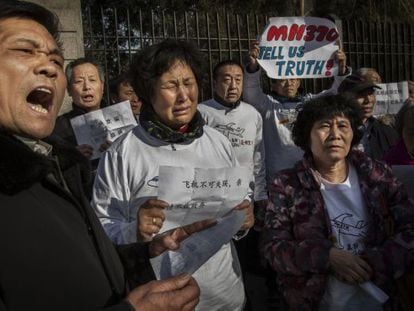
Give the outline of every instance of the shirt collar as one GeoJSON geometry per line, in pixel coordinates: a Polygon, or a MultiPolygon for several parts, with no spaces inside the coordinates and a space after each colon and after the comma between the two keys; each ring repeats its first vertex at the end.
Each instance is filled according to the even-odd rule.
{"type": "Polygon", "coordinates": [[[36,153],[41,154],[47,157],[50,153],[51,155],[52,147],[52,146],[40,140],[35,140],[30,138],[24,137],[17,135],[15,135],[16,138],[22,142],[27,146],[33,151],[36,153]]]}

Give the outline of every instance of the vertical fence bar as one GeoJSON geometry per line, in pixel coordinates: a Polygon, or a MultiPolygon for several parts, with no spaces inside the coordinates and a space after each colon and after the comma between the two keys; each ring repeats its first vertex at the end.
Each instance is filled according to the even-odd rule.
{"type": "Polygon", "coordinates": [[[109,93],[108,91],[109,89],[108,68],[107,59],[106,55],[108,55],[109,54],[107,50],[107,44],[105,30],[105,20],[104,9],[102,5],[100,8],[101,15],[102,31],[103,35],[104,53],[104,67],[105,73],[107,77],[105,80],[106,90],[106,101],[109,106],[110,102],[109,93]]]}
{"type": "MultiPolygon", "coordinates": [[[[402,36],[403,48],[402,52],[403,56],[403,64],[407,64],[409,59],[409,57],[407,57],[407,50],[408,52],[407,46],[408,42],[407,41],[407,25],[405,22],[403,25],[403,34],[402,36]]],[[[404,73],[403,77],[407,77],[409,76],[408,71],[408,66],[406,65],[404,66],[403,67],[404,73]]]]}
{"type": "Polygon", "coordinates": [[[151,10],[151,24],[152,40],[152,44],[155,44],[156,40],[155,31],[155,25],[154,16],[154,12],[155,11],[151,10]]]}
{"type": "Polygon", "coordinates": [[[399,23],[397,24],[396,25],[396,42],[397,62],[397,81],[401,81],[402,80],[402,76],[401,74],[403,70],[402,65],[401,59],[402,55],[401,49],[403,48],[402,44],[401,44],[402,28],[400,23],[399,23]]]}
{"type": "MultiPolygon", "coordinates": [[[[115,36],[116,48],[115,46],[117,58],[117,63],[118,75],[120,74],[121,70],[121,64],[119,44],[118,25],[118,18],[117,9],[115,6],[114,8],[115,30],[115,36]]],[[[107,81],[109,78],[109,76],[107,76],[107,81]]]]}
{"type": "Polygon", "coordinates": [[[199,21],[198,11],[196,11],[196,34],[197,46],[200,46],[200,36],[199,21]]]}
{"type": "Polygon", "coordinates": [[[189,36],[188,21],[188,13],[186,12],[184,13],[185,25],[185,36],[186,40],[189,40],[189,36]]]}
{"type": "MultiPolygon", "coordinates": [[[[376,67],[379,73],[381,74],[381,71],[379,70],[383,70],[379,67],[383,67],[379,64],[383,63],[381,61],[381,50],[380,45],[381,47],[380,40],[380,33],[381,25],[379,21],[377,20],[375,29],[376,31],[376,43],[377,47],[376,51],[377,55],[377,62],[376,67]]],[[[385,79],[385,75],[384,77],[382,73],[382,79],[385,79]]]]}
{"type": "Polygon", "coordinates": [[[219,57],[220,62],[222,59],[222,52],[221,33],[220,20],[220,16],[218,12],[216,13],[217,29],[217,39],[218,41],[219,57]]]}
{"type": "Polygon", "coordinates": [[[254,39],[257,39],[257,36],[261,33],[260,28],[259,21],[259,17],[256,13],[255,16],[255,28],[256,32],[255,34],[256,38],[254,39]]]}
{"type": "Polygon", "coordinates": [[[131,64],[132,60],[132,48],[131,50],[132,42],[131,29],[130,16],[129,9],[128,7],[126,12],[127,14],[127,18],[128,42],[128,56],[129,64],[131,64]]]}
{"type": "Polygon", "coordinates": [[[250,22],[249,15],[250,14],[247,14],[245,15],[246,19],[246,26],[247,36],[247,40],[248,52],[250,49],[250,45],[252,40],[251,38],[250,29],[250,25],[249,20],[250,22]]]}
{"type": "Polygon", "coordinates": [[[89,38],[90,42],[89,43],[92,50],[93,47],[93,38],[92,21],[91,10],[89,7],[87,11],[88,16],[89,26],[89,38]]]}
{"type": "Polygon", "coordinates": [[[210,89],[211,97],[213,97],[213,92],[212,73],[212,65],[213,67],[212,60],[211,46],[210,27],[209,14],[207,13],[205,14],[206,22],[207,37],[208,49],[208,55],[209,71],[209,75],[210,77],[209,81],[210,85],[210,89]]]}
{"type": "MultiPolygon", "coordinates": [[[[195,12],[196,16],[196,34],[197,46],[200,46],[200,35],[199,18],[198,11],[195,12]]],[[[201,95],[201,98],[204,98],[204,90],[202,87],[200,91],[201,95]]]]}
{"type": "Polygon", "coordinates": [[[174,36],[177,40],[178,38],[177,22],[176,17],[176,13],[174,10],[173,15],[173,20],[174,32],[174,36]]]}
{"type": "Polygon", "coordinates": [[[139,17],[140,33],[140,47],[142,50],[144,42],[144,40],[143,42],[144,38],[144,32],[143,25],[142,12],[140,8],[139,13],[139,17]]]}
{"type": "Polygon", "coordinates": [[[349,42],[348,29],[348,25],[347,21],[342,21],[342,44],[345,54],[346,52],[347,58],[347,62],[350,67],[351,65],[351,58],[350,50],[348,42],[349,42]]]}
{"type": "Polygon", "coordinates": [[[165,10],[163,10],[162,13],[162,36],[164,40],[167,36],[166,24],[165,17],[165,10]]]}
{"type": "Polygon", "coordinates": [[[231,38],[230,23],[230,19],[229,15],[226,10],[226,28],[227,32],[228,46],[228,58],[231,59],[232,57],[232,45],[231,38]]]}
{"type": "Polygon", "coordinates": [[[413,61],[414,55],[414,25],[412,24],[410,24],[410,56],[411,64],[410,68],[411,78],[409,79],[414,80],[414,74],[413,76],[414,70],[414,59],[413,61]]]}
{"type": "Polygon", "coordinates": [[[368,30],[369,52],[369,56],[371,67],[374,67],[375,69],[374,61],[375,57],[374,56],[374,50],[373,46],[375,41],[374,41],[373,37],[373,33],[372,24],[370,21],[368,24],[368,30]]]}
{"type": "Polygon", "coordinates": [[[238,41],[239,57],[239,62],[243,61],[242,60],[242,49],[241,38],[240,25],[239,14],[237,14],[236,17],[237,33],[238,41]]]}
{"type": "Polygon", "coordinates": [[[358,38],[357,25],[357,21],[354,21],[353,26],[353,34],[354,38],[353,38],[355,42],[354,41],[356,60],[356,67],[358,68],[362,67],[360,66],[359,57],[359,51],[358,38]]]}
{"type": "Polygon", "coordinates": [[[367,48],[369,44],[368,40],[366,38],[366,33],[365,24],[362,20],[358,23],[360,23],[360,27],[362,35],[361,41],[363,42],[362,49],[362,63],[367,63],[367,48]]]}
{"type": "Polygon", "coordinates": [[[389,80],[390,78],[388,73],[387,58],[387,47],[388,49],[387,40],[387,27],[386,22],[383,22],[382,25],[382,36],[383,42],[384,66],[384,75],[383,79],[385,79],[385,81],[390,82],[389,80]]]}
{"type": "Polygon", "coordinates": [[[389,25],[389,52],[390,58],[389,56],[390,64],[390,68],[391,78],[390,82],[395,82],[395,76],[394,57],[396,56],[394,53],[394,37],[393,39],[394,28],[392,24],[387,22],[387,25],[389,25]]]}

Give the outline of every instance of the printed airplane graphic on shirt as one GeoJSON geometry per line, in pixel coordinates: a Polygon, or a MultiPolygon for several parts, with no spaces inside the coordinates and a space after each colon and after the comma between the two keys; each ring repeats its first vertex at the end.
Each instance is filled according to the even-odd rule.
{"type": "Polygon", "coordinates": [[[343,213],[333,219],[331,219],[332,227],[337,230],[337,234],[338,240],[337,239],[338,248],[343,249],[346,247],[343,244],[344,235],[347,236],[352,236],[364,238],[368,235],[366,231],[368,224],[363,220],[357,221],[355,224],[350,221],[353,215],[348,213],[343,213]]]}
{"type": "Polygon", "coordinates": [[[232,144],[233,147],[238,147],[246,145],[252,145],[255,143],[251,140],[246,139],[245,140],[243,135],[245,131],[245,129],[236,125],[236,123],[232,122],[231,123],[225,124],[220,124],[215,126],[215,130],[216,129],[229,139],[232,144]]]}
{"type": "Polygon", "coordinates": [[[243,138],[243,134],[245,131],[245,129],[240,127],[237,127],[235,123],[233,122],[226,124],[221,124],[216,126],[215,128],[221,132],[224,135],[229,138],[231,137],[229,136],[236,136],[240,138],[243,138]]]}
{"type": "Polygon", "coordinates": [[[154,176],[153,178],[147,181],[147,185],[154,188],[158,188],[159,176],[154,176]]]}

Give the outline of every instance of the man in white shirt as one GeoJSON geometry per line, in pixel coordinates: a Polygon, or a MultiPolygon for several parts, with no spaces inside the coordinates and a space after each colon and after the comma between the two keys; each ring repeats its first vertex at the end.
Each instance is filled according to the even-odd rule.
{"type": "MultiPolygon", "coordinates": [[[[267,201],[264,145],[262,138],[262,118],[260,114],[255,108],[241,100],[243,85],[243,68],[240,63],[232,60],[224,60],[217,64],[213,70],[213,79],[214,97],[199,104],[198,108],[207,124],[224,134],[230,141],[235,151],[236,157],[240,165],[251,169],[252,175],[251,187],[254,191],[255,215],[255,230],[251,230],[246,238],[235,242],[243,273],[245,278],[251,272],[257,271],[260,266],[258,247],[258,231],[260,230],[267,201]]],[[[247,279],[245,285],[248,299],[251,304],[260,309],[257,305],[265,300],[257,301],[249,293],[257,290],[256,285],[247,279]]]]}
{"type": "Polygon", "coordinates": [[[198,108],[207,124],[219,131],[230,140],[235,151],[237,160],[241,166],[249,167],[252,170],[254,186],[254,201],[260,205],[266,204],[267,198],[267,192],[266,187],[264,158],[265,160],[264,146],[262,138],[262,118],[256,109],[241,100],[243,85],[243,68],[238,62],[230,60],[220,62],[216,65],[213,71],[213,76],[214,98],[200,103],[198,108]]]}

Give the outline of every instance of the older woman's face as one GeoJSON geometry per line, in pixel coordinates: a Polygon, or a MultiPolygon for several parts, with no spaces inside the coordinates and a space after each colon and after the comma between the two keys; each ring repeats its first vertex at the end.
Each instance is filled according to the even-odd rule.
{"type": "Polygon", "coordinates": [[[161,76],[156,83],[154,91],[154,97],[152,101],[154,111],[164,124],[174,129],[178,129],[183,126],[189,123],[192,119],[197,110],[198,92],[198,87],[196,79],[191,68],[186,64],[180,61],[176,61],[170,68],[168,71],[161,75],[161,76]]]}
{"type": "Polygon", "coordinates": [[[412,110],[408,112],[407,112],[404,117],[404,126],[402,132],[402,136],[403,140],[408,152],[413,156],[414,154],[414,111],[412,110]]]}
{"type": "Polygon", "coordinates": [[[311,130],[310,137],[310,148],[316,163],[322,163],[328,165],[344,160],[350,150],[353,137],[353,131],[349,119],[341,116],[337,116],[330,119],[323,119],[315,122],[311,130]]]}

